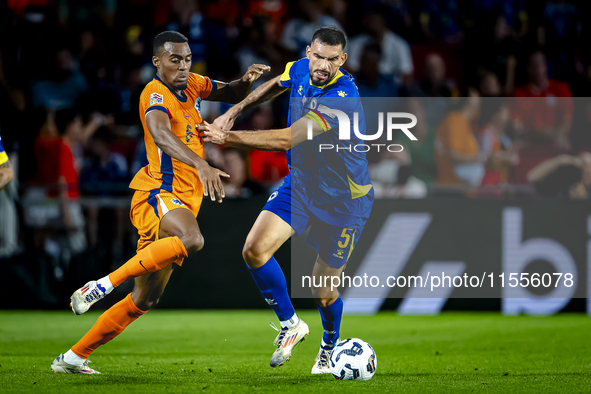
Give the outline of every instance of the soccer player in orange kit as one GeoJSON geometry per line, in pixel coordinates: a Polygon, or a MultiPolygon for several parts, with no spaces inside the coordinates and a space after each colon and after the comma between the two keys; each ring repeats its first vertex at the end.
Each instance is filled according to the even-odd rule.
{"type": "Polygon", "coordinates": [[[219,176],[229,176],[221,170],[210,167],[203,158],[204,147],[196,129],[201,122],[200,105],[203,99],[236,103],[246,97],[252,88],[252,83],[271,68],[264,65],[253,64],[241,79],[228,83],[223,83],[189,72],[191,65],[191,53],[186,37],[177,32],[168,31],[159,34],[154,41],[152,62],[157,69],[157,76],[144,89],[140,98],[140,113],[149,164],[136,174],[130,185],[135,191],[131,205],[131,219],[140,236],[136,255],[108,276],[88,283],[73,294],[71,305],[74,312],[79,315],[85,312],[95,303],[125,281],[135,278],[135,285],[132,293],[103,313],[84,337],[67,352],[58,356],[52,363],[52,371],[62,373],[99,373],[87,366],[87,358],[92,352],[118,335],[131,323],[156,305],[170,277],[175,265],[181,265],[184,258],[202,249],[205,243],[196,219],[204,195],[221,203],[225,193],[219,176]]]}

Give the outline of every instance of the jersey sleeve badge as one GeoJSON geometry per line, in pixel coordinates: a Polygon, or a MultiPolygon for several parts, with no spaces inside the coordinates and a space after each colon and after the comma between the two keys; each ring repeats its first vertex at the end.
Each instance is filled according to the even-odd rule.
{"type": "Polygon", "coordinates": [[[158,93],[152,93],[150,96],[150,105],[161,104],[163,104],[163,95],[162,95],[158,93]]]}

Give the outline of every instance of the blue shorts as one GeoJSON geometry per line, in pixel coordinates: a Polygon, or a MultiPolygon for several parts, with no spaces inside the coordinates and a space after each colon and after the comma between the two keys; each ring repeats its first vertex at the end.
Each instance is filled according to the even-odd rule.
{"type": "Polygon", "coordinates": [[[308,228],[310,228],[306,241],[317,250],[321,259],[332,267],[341,268],[346,264],[361,234],[367,219],[362,217],[343,216],[342,225],[336,225],[334,216],[329,224],[312,214],[300,197],[295,192],[292,196],[291,184],[289,174],[282,186],[272,193],[263,209],[274,213],[287,223],[300,235],[308,228]]]}

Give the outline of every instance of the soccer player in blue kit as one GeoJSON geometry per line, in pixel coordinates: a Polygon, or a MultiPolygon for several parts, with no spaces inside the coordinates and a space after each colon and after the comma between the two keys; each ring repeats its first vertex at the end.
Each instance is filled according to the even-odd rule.
{"type": "MultiPolygon", "coordinates": [[[[307,49],[306,58],[287,64],[284,73],[262,85],[212,124],[205,123],[200,127],[205,141],[264,150],[286,150],[290,172],[282,186],[271,195],[248,235],[243,250],[243,257],[259,289],[280,320],[281,328],[275,342],[277,346],[270,363],[271,367],[281,366],[290,358],[292,349],[309,334],[308,325],[296,315],[289,296],[285,276],[273,255],[282,244],[295,234],[301,234],[309,227],[310,231],[306,241],[317,249],[318,255],[313,270],[313,277],[340,276],[369,216],[373,202],[373,191],[368,172],[368,164],[364,153],[350,148],[362,142],[354,132],[348,140],[339,140],[339,122],[331,108],[343,112],[352,120],[357,112],[359,133],[365,134],[365,119],[357,88],[350,74],[340,68],[347,59],[345,34],[336,27],[328,26],[316,30],[307,49]],[[242,111],[275,97],[290,89],[291,103],[287,129],[250,131],[223,131],[231,129],[236,118],[242,111]],[[308,123],[311,118],[313,140],[308,140],[308,123]],[[319,149],[320,146],[332,146],[340,149],[319,149]]],[[[318,305],[324,330],[321,346],[312,369],[312,374],[330,373],[328,362],[331,351],[339,339],[343,302],[338,291],[329,287],[312,287],[312,294],[318,305]]]]}

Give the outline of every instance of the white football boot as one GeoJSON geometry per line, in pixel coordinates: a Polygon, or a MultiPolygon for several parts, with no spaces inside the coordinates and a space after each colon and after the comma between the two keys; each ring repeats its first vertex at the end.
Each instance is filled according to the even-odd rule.
{"type": "Polygon", "coordinates": [[[91,306],[100,300],[104,298],[106,294],[106,290],[95,281],[90,281],[83,287],[75,291],[71,297],[71,301],[70,305],[72,309],[76,315],[80,315],[88,311],[91,306]]]}
{"type": "MultiPolygon", "coordinates": [[[[330,370],[330,357],[333,349],[325,349],[321,346],[318,354],[316,357],[315,362],[311,371],[311,374],[327,374],[331,373],[330,370]]],[[[337,339],[335,344],[341,341],[337,339]]]]}
{"type": "Polygon", "coordinates": [[[272,356],[270,363],[270,367],[275,367],[280,366],[290,359],[293,348],[305,339],[305,336],[309,335],[309,330],[308,326],[301,318],[299,322],[294,328],[283,328],[280,330],[272,323],[270,323],[273,328],[279,332],[274,342],[277,347],[272,356]]]}
{"type": "Polygon", "coordinates": [[[86,365],[92,361],[86,360],[81,366],[77,366],[68,364],[64,361],[64,355],[60,354],[51,364],[51,369],[56,373],[86,374],[101,374],[97,371],[90,368],[86,365]]]}

